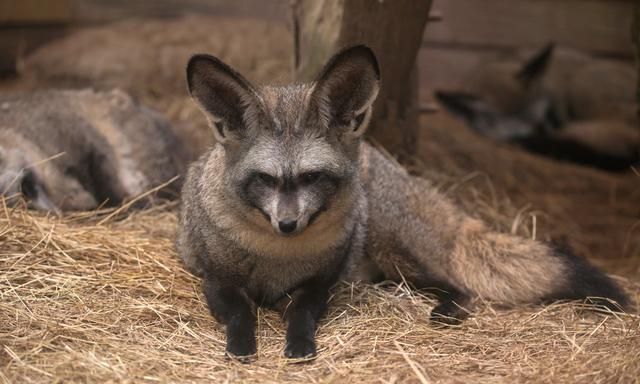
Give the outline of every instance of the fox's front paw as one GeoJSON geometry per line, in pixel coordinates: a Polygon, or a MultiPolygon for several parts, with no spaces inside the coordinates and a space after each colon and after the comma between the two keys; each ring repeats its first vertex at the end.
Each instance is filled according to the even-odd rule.
{"type": "Polygon", "coordinates": [[[297,337],[288,339],[286,344],[285,351],[285,356],[288,358],[308,358],[315,357],[317,353],[316,350],[315,340],[303,337],[297,337]]]}
{"type": "Polygon", "coordinates": [[[255,356],[256,352],[256,341],[255,336],[251,335],[241,335],[243,336],[228,337],[227,342],[226,353],[228,357],[236,359],[241,362],[246,363],[250,361],[251,357],[255,356]]]}
{"type": "Polygon", "coordinates": [[[434,325],[445,326],[453,325],[457,325],[461,323],[469,314],[465,309],[460,307],[454,302],[450,300],[442,302],[438,305],[431,311],[430,320],[434,325]]]}

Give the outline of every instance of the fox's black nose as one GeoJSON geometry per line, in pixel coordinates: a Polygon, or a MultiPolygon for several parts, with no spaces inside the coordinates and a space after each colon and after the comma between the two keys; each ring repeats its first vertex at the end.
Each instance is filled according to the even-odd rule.
{"type": "Polygon", "coordinates": [[[283,221],[279,221],[278,224],[279,228],[281,232],[287,234],[291,233],[296,230],[297,225],[297,221],[295,220],[285,220],[283,221]]]}

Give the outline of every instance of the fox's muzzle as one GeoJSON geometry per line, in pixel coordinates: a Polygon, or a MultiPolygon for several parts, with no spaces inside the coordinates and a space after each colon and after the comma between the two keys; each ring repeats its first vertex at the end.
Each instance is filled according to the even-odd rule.
{"type": "Polygon", "coordinates": [[[301,209],[300,210],[302,204],[299,201],[298,194],[293,191],[279,192],[275,204],[275,211],[271,216],[271,223],[277,233],[284,235],[292,235],[302,231],[306,226],[306,220],[302,220],[301,209]]]}

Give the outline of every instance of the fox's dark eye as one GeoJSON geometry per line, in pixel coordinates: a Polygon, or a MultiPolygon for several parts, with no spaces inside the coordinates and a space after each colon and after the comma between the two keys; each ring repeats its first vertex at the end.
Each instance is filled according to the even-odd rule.
{"type": "Polygon", "coordinates": [[[20,189],[22,194],[28,199],[33,199],[37,197],[37,191],[35,178],[31,172],[27,172],[24,176],[21,181],[20,189]]]}
{"type": "Polygon", "coordinates": [[[312,184],[316,182],[322,177],[322,173],[320,172],[307,172],[300,175],[300,180],[303,184],[308,185],[312,184]]]}
{"type": "Polygon", "coordinates": [[[270,175],[265,173],[260,172],[256,174],[256,178],[263,183],[267,185],[272,186],[276,184],[278,180],[274,177],[270,175]]]}

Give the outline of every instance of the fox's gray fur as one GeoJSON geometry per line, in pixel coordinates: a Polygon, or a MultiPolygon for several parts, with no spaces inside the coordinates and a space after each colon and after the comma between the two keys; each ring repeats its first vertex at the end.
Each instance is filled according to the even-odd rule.
{"type": "Polygon", "coordinates": [[[379,86],[379,72],[374,54],[362,45],[343,50],[331,59],[314,83],[279,87],[257,88],[215,57],[196,54],[186,68],[190,92],[209,118],[218,144],[191,166],[183,190],[177,248],[188,269],[204,277],[204,290],[212,315],[227,325],[227,352],[241,357],[255,353],[255,306],[262,305],[283,309],[288,323],[285,354],[290,357],[303,357],[315,354],[314,334],[317,321],[324,311],[330,288],[338,279],[371,281],[382,278],[400,281],[403,277],[418,289],[434,289],[441,301],[432,313],[433,319],[444,322],[463,318],[473,299],[479,297],[508,304],[527,303],[558,299],[581,299],[591,296],[606,297],[626,305],[625,295],[607,276],[583,260],[536,241],[491,231],[480,221],[466,215],[426,180],[410,176],[402,167],[362,140],[379,86]]]}
{"type": "Polygon", "coordinates": [[[499,57],[480,64],[464,79],[460,91],[474,95],[504,113],[518,113],[528,105],[538,102],[549,104],[548,108],[552,109],[561,123],[572,121],[617,119],[633,123],[637,122],[635,88],[636,71],[632,64],[621,61],[599,59],[550,43],[535,52],[525,51],[510,57],[499,57]]]}
{"type": "Polygon", "coordinates": [[[497,61],[480,67],[466,83],[463,92],[437,92],[436,96],[443,106],[460,118],[473,130],[492,139],[515,143],[531,151],[560,159],[611,170],[626,170],[640,160],[640,135],[635,114],[634,81],[635,74],[631,68],[623,64],[587,58],[574,52],[560,51],[554,53],[553,45],[549,45],[525,62],[511,60],[497,61]]]}
{"type": "MultiPolygon", "coordinates": [[[[138,104],[128,95],[118,90],[107,92],[55,90],[27,93],[5,94],[0,96],[0,188],[5,196],[23,195],[32,207],[45,210],[85,210],[92,209],[105,202],[112,205],[151,189],[182,173],[186,167],[181,144],[164,119],[157,113],[138,104]]],[[[161,193],[177,195],[177,185],[172,185],[161,193]]]]}

